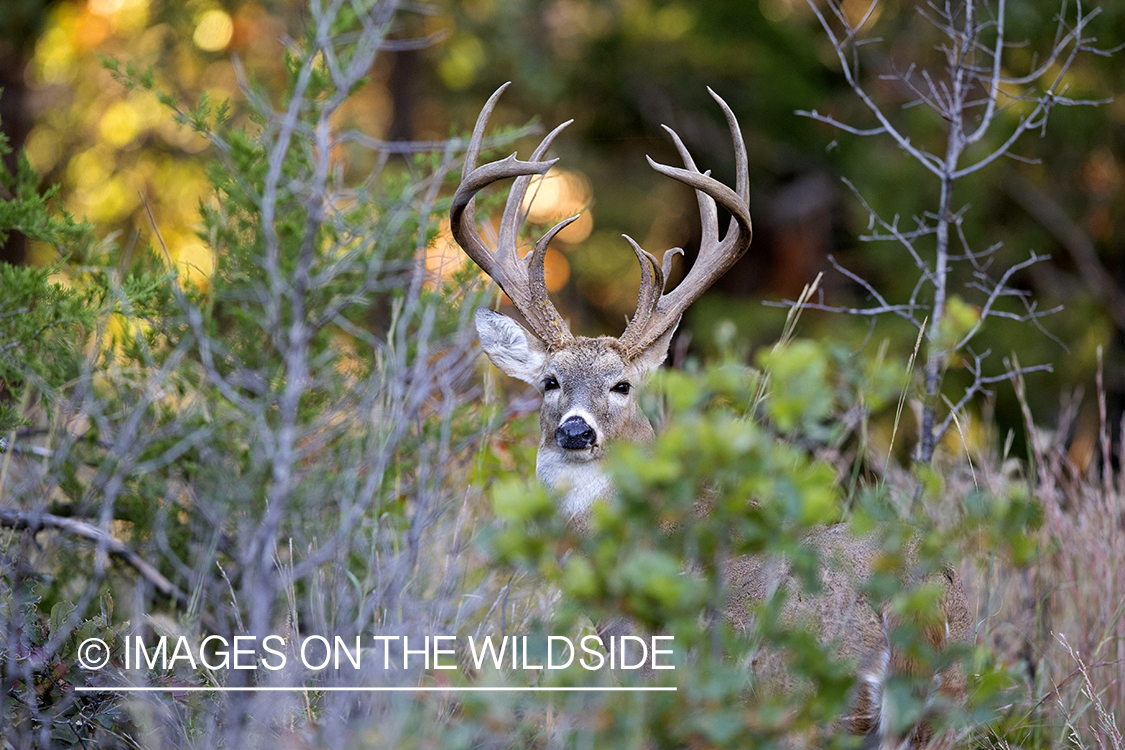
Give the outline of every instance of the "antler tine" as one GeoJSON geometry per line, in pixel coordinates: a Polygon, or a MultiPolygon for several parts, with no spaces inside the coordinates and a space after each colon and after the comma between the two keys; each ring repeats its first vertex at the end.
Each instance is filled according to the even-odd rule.
{"type": "MultiPolygon", "coordinates": [[[[501,221],[498,237],[498,252],[509,247],[517,247],[518,233],[524,215],[522,209],[524,199],[528,188],[534,175],[524,175],[515,180],[511,189],[509,195],[501,221]]],[[[539,145],[532,154],[529,161],[534,162],[540,161],[557,135],[574,121],[570,119],[560,124],[544,137],[539,145]]]]}
{"type": "MultiPolygon", "coordinates": [[[[546,250],[549,244],[557,234],[579,218],[578,214],[559,222],[537,241],[529,258],[530,282],[532,290],[541,290],[541,298],[547,300],[547,293],[545,279],[545,258],[546,250]]],[[[564,328],[571,341],[569,330],[564,328]]]]}
{"type": "MultiPolygon", "coordinates": [[[[715,200],[705,193],[697,190],[696,195],[700,212],[702,232],[701,245],[708,245],[717,241],[718,226],[715,200]]],[[[662,129],[670,136],[687,169],[694,172],[698,170],[689,152],[679,135],[671,128],[666,125],[661,125],[662,129]]],[[[705,176],[710,176],[710,170],[703,172],[705,176]]]]}
{"type": "Polygon", "coordinates": [[[499,87],[488,100],[478,117],[465,157],[461,183],[453,196],[450,217],[451,230],[455,239],[473,261],[500,286],[523,316],[535,334],[550,348],[558,348],[574,340],[568,328],[548,297],[544,277],[546,244],[574,218],[560,222],[542,238],[527,258],[521,260],[516,249],[522,200],[532,176],[545,174],[557,160],[540,160],[553,140],[569,122],[553,129],[537,147],[529,161],[519,161],[515,155],[477,167],[476,162],[489,118],[499,97],[511,82],[499,87]],[[478,232],[475,219],[475,194],[495,182],[513,177],[517,179],[508,197],[499,232],[496,252],[491,251],[478,232]]]}
{"type": "MultiPolygon", "coordinates": [[[[735,152],[736,182],[734,190],[710,176],[710,172],[700,172],[678,135],[667,127],[686,168],[676,168],[660,164],[648,157],[649,165],[658,172],[690,186],[695,189],[700,210],[702,233],[699,256],[682,282],[666,294],[652,295],[646,263],[640,254],[653,258],[630,241],[642,266],[642,283],[636,314],[619,340],[631,356],[636,356],[662,335],[677,324],[685,309],[744,254],[752,239],[752,225],[749,210],[748,160],[740,128],[733,113],[723,99],[708,87],[709,92],[723,110],[730,130],[735,152]],[[730,212],[733,218],[723,238],[719,240],[716,202],[730,212]]],[[[671,255],[677,248],[665,253],[662,276],[667,276],[671,266],[671,255]]]]}
{"type": "Polygon", "coordinates": [[[743,137],[736,118],[726,102],[712,89],[708,86],[707,91],[723,110],[733,140],[736,160],[736,192],[744,204],[748,207],[750,196],[748,168],[748,158],[743,137]]]}
{"type": "MultiPolygon", "coordinates": [[[[485,128],[497,101],[510,82],[505,82],[489,98],[478,116],[464,159],[462,173],[462,183],[459,187],[454,199],[455,203],[471,174],[476,168],[476,163],[482,143],[485,128]]],[[[465,237],[473,247],[472,253],[459,238],[459,243],[474,260],[480,263],[473,253],[483,256],[488,251],[487,246],[475,231],[475,191],[467,193],[467,198],[462,207],[465,221],[473,230],[465,237]]],[[[451,229],[456,237],[457,231],[454,227],[453,217],[451,211],[451,229]]]]}
{"type": "Polygon", "coordinates": [[[665,271],[651,254],[644,250],[628,235],[623,235],[630,245],[634,252],[640,265],[642,275],[638,298],[636,313],[627,327],[627,332],[634,327],[642,329],[646,326],[663,292],[666,276],[665,271]]]}

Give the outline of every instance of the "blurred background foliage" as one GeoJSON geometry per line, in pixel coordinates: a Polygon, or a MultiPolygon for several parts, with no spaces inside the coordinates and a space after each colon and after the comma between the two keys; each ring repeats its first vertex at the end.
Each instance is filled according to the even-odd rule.
{"type": "MultiPolygon", "coordinates": [[[[863,290],[829,269],[829,253],[890,296],[905,297],[913,280],[908,258],[895,246],[858,243],[868,217],[837,177],[846,173],[880,213],[910,217],[936,204],[937,183],[900,157],[891,142],[840,135],[793,112],[805,108],[861,120],[829,44],[804,0],[464,0],[441,0],[402,17],[388,54],[379,56],[368,80],[337,116],[337,125],[379,139],[436,140],[467,131],[486,96],[506,79],[514,81],[493,122],[515,126],[539,118],[547,127],[572,116],[576,123],[555,143],[560,165],[538,191],[529,219],[546,224],[582,210],[585,218],[558,237],[548,259],[548,284],[578,333],[618,334],[633,307],[640,272],[620,233],[628,233],[653,252],[680,245],[691,259],[700,234],[691,191],[650,171],[643,155],[668,163],[677,159],[661,123],[677,129],[702,166],[730,181],[734,166],[724,122],[705,91],[710,85],[728,101],[743,125],[749,149],[755,238],[751,251],[690,313],[677,352],[715,353],[721,320],[734,322],[734,347],[746,353],[778,337],[784,315],[760,302],[793,297],[822,270],[825,299],[835,304],[862,302],[863,290]]],[[[64,208],[96,225],[114,241],[96,245],[99,261],[126,267],[139,246],[156,245],[153,221],[171,258],[205,288],[216,259],[198,236],[200,202],[212,200],[205,174],[206,138],[174,122],[152,94],[120,85],[102,62],[107,56],[156,73],[155,85],[185,101],[240,99],[239,66],[274,88],[284,83],[283,51],[307,21],[307,10],[291,0],[163,3],[158,0],[12,0],[0,20],[1,126],[49,183],[60,183],[64,208]]],[[[1052,423],[1061,393],[1092,386],[1096,349],[1104,346],[1111,413],[1120,413],[1125,389],[1125,247],[1125,98],[1098,107],[1057,111],[1045,133],[1025,141],[1019,154],[1040,163],[1005,160],[959,183],[959,202],[970,204],[965,226],[979,248],[1003,241],[996,265],[1009,265],[1033,250],[1053,258],[1024,272],[1014,286],[1034,292],[1042,307],[1065,305],[1046,325],[1062,345],[1024,325],[994,323],[979,344],[1002,356],[1018,347],[1023,364],[1053,362],[1055,374],[1035,374],[1030,398],[1039,420],[1052,423]]],[[[875,20],[885,44],[868,60],[868,72],[888,71],[896,59],[916,59],[925,23],[911,3],[887,2],[875,20]]],[[[829,333],[851,349],[887,338],[901,354],[913,348],[913,330],[882,321],[870,340],[865,320],[809,314],[804,318],[805,334],[829,333]]],[[[1009,9],[1009,37],[1030,43],[1011,52],[1018,63],[1051,46],[1057,2],[1037,0],[1009,9]]],[[[1125,74],[1114,57],[1086,56],[1072,69],[1069,96],[1111,99],[1125,89],[1125,74]]],[[[57,261],[53,248],[13,234],[2,250],[7,260],[42,266],[57,261]]],[[[1075,464],[1088,465],[1096,440],[1097,412],[1091,401],[1077,420],[1072,442],[1075,464]]],[[[1103,48],[1125,42],[1125,6],[1108,2],[1093,27],[1103,48]]],[[[427,266],[448,277],[466,262],[457,247],[440,235],[427,252],[427,266]]],[[[999,387],[995,407],[1001,428],[1022,425],[1010,387],[999,387]]],[[[371,169],[371,150],[340,151],[337,167],[353,177],[371,169]]],[[[908,95],[888,82],[874,92],[885,101],[906,103],[908,95]]],[[[849,15],[867,8],[859,1],[843,4],[849,15]]]]}
{"type": "MultiPolygon", "coordinates": [[[[820,521],[838,500],[853,518],[898,502],[905,517],[922,479],[920,524],[935,551],[971,546],[962,563],[983,621],[977,639],[1030,695],[1008,714],[1021,747],[1046,747],[1069,726],[1039,720],[1076,671],[1050,656],[1051,633],[1065,633],[1088,659],[1108,659],[1111,710],[1122,704],[1121,535],[1105,518],[1119,517],[1125,475],[1088,471],[1099,428],[1095,399],[1073,409],[1074,434],[1037,432],[1026,469],[1008,436],[1035,424],[1012,417],[1004,386],[984,409],[973,467],[956,455],[907,475],[882,457],[911,441],[895,419],[914,331],[882,323],[857,358],[868,332],[862,320],[804,312],[801,340],[753,361],[774,377],[766,424],[742,423],[746,454],[733,453],[731,410],[753,414],[751,352],[778,339],[785,316],[760,302],[794,296],[836,257],[889,295],[906,295],[914,273],[897,249],[857,243],[867,218],[836,178],[846,174],[882,213],[909,216],[934,205],[935,186],[882,141],[841,137],[793,112],[814,107],[846,119],[858,114],[829,45],[803,2],[474,1],[410,5],[358,91],[332,116],[337,130],[355,129],[368,139],[438,141],[467,131],[487,94],[506,79],[515,81],[494,119],[496,126],[577,119],[556,144],[560,170],[538,188],[530,219],[545,223],[585,209],[549,257],[549,285],[578,333],[618,333],[633,304],[639,271],[619,234],[625,231],[653,251],[698,244],[698,212],[690,192],[652,172],[642,157],[676,161],[661,122],[676,128],[703,167],[729,182],[733,173],[728,134],[705,86],[718,90],[738,115],[748,140],[757,239],[751,252],[690,313],[656,393],[668,400],[665,437],[651,452],[623,451],[616,468],[635,491],[599,517],[605,548],[654,565],[596,568],[598,537],[577,538],[526,483],[536,432],[532,399],[499,400],[493,380],[467,385],[477,351],[463,331],[474,303],[462,254],[426,223],[452,160],[386,157],[387,148],[338,146],[332,195],[373,194],[344,206],[349,233],[330,223],[313,227],[342,254],[316,257],[331,270],[308,295],[317,311],[346,302],[346,315],[320,317],[308,358],[288,357],[279,317],[253,314],[267,302],[257,220],[236,187],[258,184],[274,125],[220,169],[202,131],[240,142],[237,127],[180,127],[148,88],[170,92],[184,107],[242,97],[241,69],[276,100],[232,109],[258,115],[302,101],[304,123],[314,120],[325,100],[290,90],[310,19],[297,2],[10,1],[0,16],[3,130],[57,192],[50,199],[90,225],[61,221],[57,235],[81,231],[81,243],[26,231],[14,220],[2,251],[27,283],[0,278],[0,301],[19,311],[68,297],[34,269],[78,287],[103,267],[101,309],[46,338],[8,314],[0,338],[31,342],[14,356],[51,367],[0,379],[4,399],[58,386],[94,421],[44,430],[28,480],[0,482],[16,512],[49,508],[56,526],[94,517],[155,559],[177,585],[159,590],[172,607],[221,614],[229,633],[242,631],[228,569],[254,629],[301,622],[305,628],[440,627],[456,633],[497,620],[578,625],[584,616],[639,609],[647,621],[696,628],[697,593],[678,584],[679,535],[653,536],[648,497],[658,492],[672,521],[685,515],[717,465],[741,464],[729,490],[736,503],[710,527],[774,528],[820,521]],[[192,282],[180,313],[208,313],[197,353],[169,302],[139,280],[118,292],[112,269],[136,271],[150,246],[166,252],[192,282]],[[299,473],[276,450],[273,398],[291,384],[289,360],[313,361],[314,385],[292,418],[303,435],[299,473]],[[449,297],[417,295],[416,317],[401,314],[395,275],[416,243],[433,273],[451,280],[449,297]],[[795,488],[766,524],[737,477],[795,488]],[[279,487],[293,498],[284,525],[262,513],[266,489],[279,487]],[[133,304],[137,327],[90,332],[125,303],[133,304]],[[386,265],[353,266],[356,236],[376,247],[386,265]],[[153,70],[152,85],[126,86],[103,61],[136,71],[153,70]],[[76,360],[48,361],[41,352],[88,340],[76,360]],[[208,372],[207,342],[223,342],[222,371],[208,372]],[[586,611],[555,604],[545,582],[556,584],[586,611]],[[384,192],[407,208],[401,221],[376,200],[384,192]],[[278,561],[255,553],[258,538],[279,545],[278,561]],[[1029,570],[1025,553],[1038,533],[1041,560],[1029,570]],[[295,593],[279,586],[297,563],[295,593]],[[267,480],[265,454],[285,480],[267,480]],[[234,375],[240,389],[215,392],[234,375]]],[[[1024,326],[992,325],[984,345],[1057,370],[1029,376],[1025,399],[1039,424],[1053,424],[1061,393],[1092,385],[1097,347],[1106,351],[1106,383],[1120,406],[1122,389],[1122,166],[1125,102],[1057,113],[1042,140],[1028,139],[1020,153],[1043,163],[1003,162],[957,185],[976,246],[1004,241],[998,266],[1038,251],[1055,257],[1015,280],[1047,306],[1068,306],[1047,324],[1062,345],[1024,326]]],[[[112,626],[111,587],[140,628],[155,592],[99,562],[90,548],[27,533],[2,555],[10,602],[0,616],[42,626],[25,640],[35,649],[112,626]],[[85,581],[80,607],[57,609],[85,581]]],[[[517,746],[464,740],[423,701],[394,724],[396,704],[371,702],[366,715],[326,698],[316,708],[280,702],[200,701],[211,725],[179,712],[162,726],[176,748],[188,729],[203,747],[228,727],[235,748],[244,716],[254,715],[264,745],[299,714],[324,727],[325,746],[517,746]]],[[[648,717],[575,699],[564,710],[606,747],[626,733],[645,746],[650,727],[677,727],[660,745],[743,747],[740,672],[721,660],[715,673],[680,673],[703,688],[652,703],[648,717]]],[[[469,700],[463,714],[486,736],[535,747],[557,707],[469,700]]],[[[870,71],[925,54],[925,27],[912,7],[889,1],[877,19],[886,47],[872,54],[870,71]]],[[[1010,9],[1011,38],[1036,35],[1016,56],[1051,47],[1057,3],[1037,0],[1010,9]]],[[[51,702],[79,680],[68,645],[39,671],[16,659],[17,676],[51,702]]],[[[1118,61],[1088,56],[1073,69],[1070,96],[1107,98],[1122,91],[1118,61]]],[[[1122,41],[1125,10],[1109,3],[1094,28],[1107,48],[1122,41]]],[[[822,284],[829,302],[861,302],[863,292],[830,272],[822,284]]],[[[296,197],[313,182],[300,144],[287,157],[296,197]]],[[[304,212],[299,200],[284,200],[277,220],[287,244],[304,212]]],[[[67,703],[41,713],[69,732],[71,714],[94,704],[67,703]]],[[[26,168],[1,188],[24,198],[35,193],[26,168]]],[[[923,139],[939,130],[914,109],[901,112],[923,139]]],[[[118,727],[117,704],[105,700],[96,718],[118,727]]],[[[1073,715],[1091,715],[1101,693],[1091,689],[1073,715]]],[[[993,675],[984,651],[975,656],[973,675],[993,675]]],[[[876,90],[883,101],[906,101],[889,83],[876,90]]],[[[827,661],[811,671],[840,687],[827,661]]],[[[291,287],[277,282],[267,291],[287,298],[291,287]]]]}

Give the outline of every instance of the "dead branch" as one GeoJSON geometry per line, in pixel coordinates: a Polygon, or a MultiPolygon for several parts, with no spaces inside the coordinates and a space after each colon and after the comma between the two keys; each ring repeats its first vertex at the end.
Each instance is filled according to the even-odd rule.
{"type": "MultiPolygon", "coordinates": [[[[0,526],[37,533],[43,530],[52,529],[93,542],[131,567],[159,593],[190,614],[192,607],[191,597],[170,581],[151,564],[116,537],[89,523],[52,514],[20,511],[9,508],[0,508],[0,526]]],[[[219,632],[219,624],[209,613],[199,612],[200,622],[210,632],[219,632]]]]}
{"type": "MultiPolygon", "coordinates": [[[[1040,310],[1027,291],[1018,288],[1016,275],[1048,257],[1032,250],[1030,257],[989,274],[1000,243],[975,253],[961,223],[967,205],[955,205],[954,184],[1004,157],[1028,161],[1012,150],[1029,131],[1043,130],[1054,107],[1099,103],[1067,96],[1066,77],[1080,53],[1105,54],[1088,30],[1100,11],[1062,3],[1054,42],[1044,61],[1022,77],[1008,72],[1004,54],[1014,45],[1005,36],[1006,0],[997,0],[994,14],[981,0],[927,4],[917,10],[938,34],[944,63],[932,71],[910,62],[904,69],[888,63],[890,71],[876,78],[896,83],[909,99],[905,108],[922,106],[935,114],[944,126],[944,139],[917,143],[890,113],[891,109],[868,93],[862,74],[860,48],[874,41],[864,36],[864,28],[874,15],[875,0],[859,22],[852,24],[840,0],[826,0],[824,11],[815,0],[807,0],[839,60],[846,83],[874,121],[870,126],[849,123],[811,109],[796,112],[852,136],[885,136],[938,180],[940,195],[936,207],[916,218],[914,229],[901,229],[899,214],[887,221],[848,179],[843,180],[868,215],[868,229],[859,240],[895,242],[911,259],[919,275],[906,303],[887,298],[868,280],[828,258],[836,271],[863,289],[875,303],[865,307],[811,303],[808,308],[855,315],[871,319],[891,313],[918,325],[918,317],[926,317],[921,437],[915,457],[928,463],[940,438],[955,418],[954,414],[988,385],[1049,367],[1007,368],[1003,375],[985,376],[980,365],[985,355],[975,355],[967,349],[989,319],[1002,318],[1027,323],[1061,346],[1061,342],[1041,326],[1041,319],[1059,309],[1040,310]],[[956,269],[965,267],[966,287],[981,295],[977,319],[952,347],[940,337],[956,269]],[[973,381],[955,404],[942,393],[943,374],[955,355],[967,352],[973,381]],[[997,144],[985,153],[975,154],[968,149],[991,132],[997,144]],[[936,414],[943,402],[952,409],[948,415],[936,414]],[[1005,111],[1019,116],[998,118],[1005,111]],[[958,242],[960,254],[950,252],[958,242]]],[[[1086,262],[1083,271],[1101,282],[1096,286],[1104,299],[1114,298],[1094,264],[1086,262]]],[[[1118,312],[1125,321],[1125,306],[1118,312]]]]}

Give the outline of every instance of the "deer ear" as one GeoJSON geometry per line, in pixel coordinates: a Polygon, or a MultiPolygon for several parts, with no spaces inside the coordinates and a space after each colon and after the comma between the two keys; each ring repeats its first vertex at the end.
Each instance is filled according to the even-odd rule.
{"type": "Polygon", "coordinates": [[[667,356],[671,339],[679,325],[679,318],[663,334],[631,360],[630,367],[633,372],[633,377],[640,378],[645,376],[660,366],[667,356]]]}
{"type": "Polygon", "coordinates": [[[490,309],[481,307],[475,310],[475,323],[482,348],[495,366],[507,375],[538,386],[541,372],[546,360],[546,347],[541,341],[509,317],[490,309]]]}

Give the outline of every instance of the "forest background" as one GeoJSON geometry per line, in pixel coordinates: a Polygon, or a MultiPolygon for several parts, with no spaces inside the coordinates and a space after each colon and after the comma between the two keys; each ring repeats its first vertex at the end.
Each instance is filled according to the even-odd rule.
{"type": "MultiPolygon", "coordinates": [[[[721,92],[738,114],[748,139],[756,221],[756,248],[692,311],[694,344],[708,352],[720,309],[735,322],[744,351],[777,339],[785,313],[762,306],[761,300],[793,299],[821,271],[823,289],[839,303],[864,291],[832,269],[830,255],[887,294],[913,279],[895,266],[905,260],[888,243],[862,246],[855,240],[868,216],[838,176],[850,176],[873,204],[903,198],[893,211],[909,218],[933,201],[916,183],[916,174],[889,140],[842,137],[795,111],[816,109],[845,116],[859,112],[816,18],[805,1],[765,0],[759,3],[541,2],[478,0],[406,14],[395,34],[412,40],[378,56],[365,84],[339,115],[341,129],[361,126],[368,136],[389,140],[438,141],[466,127],[497,84],[512,80],[497,120],[507,124],[576,120],[558,187],[539,199],[532,221],[556,220],[583,211],[584,219],[560,235],[547,260],[550,288],[576,329],[590,335],[613,334],[632,309],[640,271],[619,245],[622,232],[644,240],[644,247],[693,247],[699,232],[688,190],[651,178],[644,154],[666,161],[673,151],[659,126],[669,124],[725,177],[723,123],[712,113],[706,86],[721,92]]],[[[261,81],[279,86],[285,74],[278,45],[309,15],[300,4],[168,4],[137,2],[47,3],[19,0],[2,19],[0,120],[15,149],[23,148],[46,184],[58,184],[60,204],[113,240],[125,265],[132,250],[151,241],[152,222],[143,204],[148,201],[172,259],[204,279],[215,265],[211,253],[196,235],[197,204],[208,196],[206,139],[174,123],[154,96],[117,85],[102,60],[109,57],[156,69],[160,88],[190,103],[205,95],[214,103],[241,96],[232,54],[261,81]]],[[[994,174],[965,183],[968,222],[979,222],[987,242],[1001,241],[1010,259],[1032,250],[1051,259],[1018,275],[1018,287],[1033,292],[1043,308],[1065,307],[1051,319],[1051,332],[1063,345],[1016,325],[987,331],[981,348],[1006,351],[1015,335],[1028,361],[1054,363],[1054,373],[1040,375],[1032,397],[1039,415],[1058,411],[1058,393],[1091,387],[1098,346],[1106,350],[1106,386],[1113,415],[1122,411],[1125,251],[1121,247],[1125,103],[1115,96],[1124,86],[1115,56],[1085,55],[1068,71],[1068,96],[1107,101],[1095,112],[1060,108],[1053,123],[1015,155],[1038,163],[1002,160],[994,174]]],[[[917,55],[912,43],[925,23],[917,8],[907,3],[882,5],[873,19],[887,44],[880,74],[917,55]]],[[[1044,3],[1010,7],[1009,36],[1022,41],[1029,62],[1055,34],[1054,6],[1044,3]]],[[[7,260],[44,265],[57,261],[51,249],[13,235],[2,252],[7,260]]],[[[1082,467],[1091,461],[1097,419],[1089,403],[1078,418],[1074,457],[1082,467]]],[[[427,251],[427,265],[447,278],[468,261],[454,245],[439,241],[427,251]]],[[[1121,8],[1100,8],[1098,44],[1108,50],[1120,43],[1121,8]]],[[[857,345],[867,336],[866,320],[827,316],[838,340],[857,345]]],[[[1020,422],[1011,389],[1000,389],[997,408],[1008,426],[1020,422]]],[[[858,20],[868,4],[841,5],[858,20]]],[[[912,347],[912,335],[903,327],[898,345],[912,347]]]]}
{"type": "MultiPolygon", "coordinates": [[[[522,152],[528,124],[576,120],[556,144],[561,170],[541,188],[531,222],[553,222],[582,210],[584,218],[559,235],[547,257],[548,288],[577,333],[615,335],[633,309],[639,273],[620,233],[653,248],[698,246],[697,210],[689,190],[653,175],[643,156],[676,161],[661,124],[673,126],[699,160],[729,184],[733,170],[723,123],[705,88],[719,92],[739,117],[749,149],[755,240],[748,255],[692,308],[671,355],[673,367],[703,374],[731,363],[772,366],[756,352],[788,336],[786,310],[762,304],[795,298],[818,275],[825,305],[862,306],[870,289],[837,272],[834,259],[888,297],[905,298],[916,278],[910,257],[892,243],[862,243],[870,215],[839,177],[854,182],[867,202],[908,218],[930,209],[937,192],[889,139],[851,137],[795,112],[814,109],[850,121],[862,114],[814,11],[798,0],[683,2],[554,0],[408,4],[387,16],[377,53],[330,113],[333,131],[357,133],[337,146],[321,182],[355,186],[346,199],[379,204],[371,228],[413,234],[406,246],[379,249],[384,267],[357,287],[357,312],[308,352],[329,385],[278,424],[245,393],[275,393],[283,413],[293,349],[256,353],[241,286],[259,269],[244,234],[256,221],[239,224],[239,181],[265,179],[230,130],[262,125],[264,100],[282,108],[320,20],[304,3],[11,0],[0,21],[0,125],[14,149],[5,159],[14,174],[21,148],[42,185],[58,185],[48,206],[92,225],[19,226],[5,234],[2,257],[11,267],[38,268],[83,299],[60,327],[85,345],[88,362],[5,375],[5,501],[12,510],[90,522],[98,530],[74,538],[9,535],[5,559],[8,698],[3,715],[26,741],[80,742],[99,730],[127,745],[152,732],[168,743],[270,736],[284,726],[319,727],[321,742],[345,744],[357,733],[394,744],[436,711],[439,741],[457,745],[460,726],[477,745],[601,736],[659,738],[681,706],[657,704],[638,727],[583,721],[583,706],[350,704],[341,717],[324,705],[273,705],[253,722],[253,705],[83,704],[66,691],[76,631],[84,627],[216,627],[257,632],[286,617],[365,620],[478,626],[496,610],[450,616],[450,593],[466,586],[491,604],[535,589],[536,575],[465,572],[489,563],[522,564],[590,601],[628,601],[629,591],[549,568],[540,536],[460,538],[469,521],[495,523],[486,503],[468,512],[464,483],[500,487],[492,499],[499,522],[540,521],[533,486],[515,485],[531,465],[533,399],[513,389],[509,408],[490,378],[483,390],[467,384],[474,350],[456,310],[473,295],[456,289],[470,271],[441,218],[457,166],[449,142],[467,131],[489,93],[513,80],[493,121],[522,152]],[[405,427],[342,446],[341,410],[324,406],[346,393],[384,417],[407,391],[405,427]],[[316,480],[358,463],[380,477],[345,472],[360,498],[319,507],[316,480]],[[154,372],[167,379],[185,356],[199,362],[175,405],[152,397],[154,372]],[[429,272],[425,283],[395,303],[389,279],[417,261],[429,272]],[[158,578],[104,570],[106,553],[155,561],[158,578]],[[310,513],[308,529],[290,529],[257,486],[310,513]],[[253,447],[296,426],[307,441],[287,457],[253,447]],[[239,550],[297,539],[310,557],[275,551],[264,567],[239,550]],[[337,572],[319,580],[342,600],[299,605],[326,563],[337,572]],[[339,540],[361,516],[376,529],[360,549],[339,540]],[[215,371],[204,342],[214,340],[241,366],[215,371]],[[419,557],[432,534],[447,564],[438,574],[419,557]],[[133,588],[130,615],[114,614],[109,592],[133,588]],[[423,388],[414,369],[437,353],[442,364],[423,388]],[[163,262],[178,270],[176,286],[128,280],[158,278],[163,262]],[[8,463],[31,456],[43,461],[30,480],[8,463]],[[78,584],[63,572],[92,561],[96,574],[78,584]],[[222,447],[245,447],[237,471],[223,464],[222,447]],[[436,338],[426,353],[403,341],[421,331],[436,338]],[[375,573],[345,597],[356,564],[375,573]],[[400,717],[388,735],[375,732],[372,716],[400,717]],[[226,179],[215,171],[216,151],[231,154],[226,179]],[[208,564],[230,556],[233,582],[208,564]],[[464,554],[472,550],[454,582],[447,562],[464,554]],[[355,364],[372,336],[375,363],[355,364]],[[18,655],[38,637],[39,663],[18,655]],[[268,579],[272,598],[247,597],[268,579]],[[188,625],[172,625],[167,612],[186,613],[188,625]],[[29,636],[20,617],[43,631],[29,636]]],[[[995,383],[968,406],[923,486],[956,506],[926,505],[938,529],[972,546],[978,604],[1011,585],[1019,613],[979,627],[978,640],[1027,692],[1003,713],[979,714],[975,742],[1051,747],[1067,736],[1067,721],[1119,743],[1096,709],[1123,710],[1119,598],[1098,594],[1118,591],[1121,425],[1125,394],[1125,79],[1119,56],[1083,55],[1066,71],[1067,96],[1103,104],[1059,109],[1008,158],[958,183],[967,234],[1009,268],[1033,252],[1051,257],[1020,270],[1009,283],[1055,313],[1036,326],[994,319],[975,344],[998,376],[1013,351],[1023,365],[1050,364],[1019,384],[995,383]],[[960,520],[983,512],[997,538],[1031,535],[1041,553],[1029,578],[1025,550],[983,562],[960,520]],[[1061,630],[1111,676],[1050,716],[1064,685],[1085,690],[1078,664],[1052,638],[1061,630]],[[974,492],[1004,499],[979,510],[974,492]],[[1029,496],[1038,522],[1021,525],[1029,496]]],[[[771,365],[817,372],[836,389],[831,404],[812,404],[800,393],[773,402],[807,415],[788,428],[780,406],[769,415],[787,439],[837,468],[849,504],[872,472],[884,489],[910,473],[917,411],[885,393],[880,362],[907,369],[917,332],[904,323],[805,310],[799,335],[824,344],[771,365]],[[820,429],[859,403],[878,412],[842,437],[820,429]]],[[[932,55],[925,15],[909,3],[888,3],[866,20],[883,41],[866,61],[874,92],[895,108],[911,96],[881,74],[932,55]]],[[[1007,9],[1012,64],[1032,69],[1057,40],[1055,3],[1033,2],[1007,9]]],[[[737,744],[724,720],[773,736],[793,728],[756,717],[716,717],[694,728],[712,744],[737,744]]],[[[1093,23],[1102,50],[1125,44],[1125,9],[1108,2],[1093,23]]],[[[554,602],[524,603],[517,620],[558,617],[554,602]]],[[[900,115],[927,135],[939,129],[913,107],[900,115]]],[[[680,386],[739,400],[711,379],[680,386]]],[[[969,360],[950,365],[951,393],[968,373],[969,360]]],[[[333,226],[330,241],[349,249],[357,236],[333,226]]],[[[42,531],[28,516],[8,516],[5,526],[42,531]]],[[[355,279],[330,265],[326,290],[355,279]]],[[[843,2],[841,13],[858,21],[868,4],[843,2]]],[[[0,198],[27,200],[12,181],[0,198]]],[[[332,294],[318,302],[343,315],[332,294]]]]}

